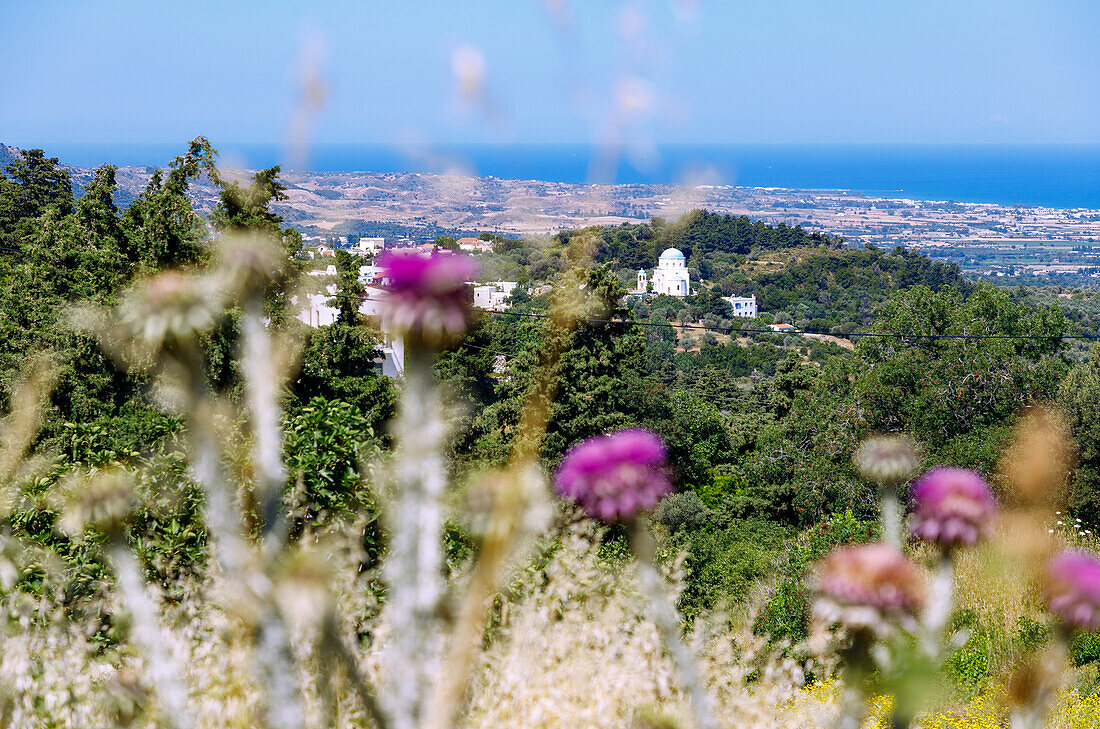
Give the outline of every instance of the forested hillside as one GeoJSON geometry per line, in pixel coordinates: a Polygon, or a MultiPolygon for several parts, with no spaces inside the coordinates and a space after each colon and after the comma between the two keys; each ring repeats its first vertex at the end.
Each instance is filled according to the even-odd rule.
{"type": "MultiPolygon", "coordinates": [[[[447,472],[474,480],[454,500],[478,499],[476,474],[505,466],[529,444],[541,469],[550,473],[577,442],[612,431],[642,426],[664,440],[677,494],[663,501],[651,524],[665,558],[685,554],[686,585],[679,606],[689,621],[716,609],[742,609],[755,586],[768,584],[756,629],[775,638],[805,638],[809,606],[802,580],[810,563],[834,544],[870,540],[878,535],[879,493],[852,465],[855,449],[870,433],[906,432],[922,444],[921,463],[973,468],[997,480],[999,459],[1024,408],[1039,403],[1060,403],[1080,458],[1067,483],[1074,519],[1100,529],[1100,355],[1077,359],[1063,335],[1093,328],[1095,314],[1084,292],[1008,291],[962,279],[957,268],[904,250],[847,250],[841,240],[793,228],[695,210],[678,220],[563,232],[549,240],[494,237],[495,250],[481,258],[482,278],[513,277],[524,284],[506,312],[482,312],[434,361],[449,426],[447,472]],[[652,268],[666,246],[684,251],[696,293],[688,297],[628,297],[626,287],[637,268],[652,268]],[[732,319],[722,295],[756,296],[762,312],[755,320],[732,319]],[[777,321],[831,337],[771,332],[766,325],[777,321]],[[532,411],[546,415],[537,429],[529,422],[532,411]]],[[[114,201],[114,168],[104,165],[77,199],[58,160],[32,150],[4,167],[0,188],[0,412],[16,414],[25,382],[37,382],[46,394],[38,428],[27,444],[30,465],[12,479],[18,492],[4,518],[9,532],[60,559],[65,610],[90,610],[105,569],[102,554],[64,530],[58,494],[79,474],[123,467],[141,474],[141,502],[126,533],[151,578],[172,594],[205,568],[208,536],[201,514],[205,500],[180,456],[196,426],[175,404],[184,395],[160,386],[152,362],[136,365],[113,349],[95,317],[144,295],[136,317],[166,337],[189,322],[157,318],[183,284],[229,266],[237,239],[271,242],[273,259],[250,270],[265,282],[257,299],[230,302],[188,346],[203,374],[191,389],[209,393],[230,466],[248,484],[247,389],[238,338],[262,314],[287,377],[280,390],[284,480],[277,485],[288,544],[336,523],[355,525],[362,571],[370,576],[388,547],[376,465],[390,456],[398,396],[410,385],[380,376],[374,363],[381,334],[353,305],[362,293],[351,256],[338,256],[338,323],[309,329],[289,314],[301,264],[301,236],[268,209],[283,193],[278,167],[259,172],[246,184],[221,179],[210,143],[198,138],[122,212],[114,201]],[[218,182],[221,203],[207,219],[195,213],[187,189],[200,176],[218,182]]],[[[487,536],[456,511],[448,523],[445,548],[450,567],[461,573],[487,536]]],[[[251,529],[263,535],[273,515],[244,487],[238,495],[251,529]]],[[[12,588],[42,597],[45,569],[36,563],[20,573],[12,588]]],[[[614,526],[601,537],[608,554],[625,549],[625,530],[614,526]]],[[[106,646],[119,641],[118,626],[104,614],[100,637],[106,646]]],[[[991,616],[969,614],[958,618],[984,627],[991,616]]],[[[995,671],[992,661],[968,687],[976,687],[995,671]]],[[[215,304],[199,301],[195,317],[215,304]]]]}

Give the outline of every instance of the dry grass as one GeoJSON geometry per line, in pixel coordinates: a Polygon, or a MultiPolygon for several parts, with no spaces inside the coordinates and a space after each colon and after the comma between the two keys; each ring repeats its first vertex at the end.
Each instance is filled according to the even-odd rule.
{"type": "MultiPolygon", "coordinates": [[[[473,729],[508,727],[630,727],[662,719],[682,727],[690,727],[690,710],[648,614],[645,600],[634,590],[632,568],[602,564],[591,528],[576,527],[566,532],[545,569],[524,571],[503,613],[502,628],[478,660],[475,680],[459,725],[473,729]]],[[[163,727],[141,657],[126,649],[104,651],[93,642],[87,628],[25,596],[9,596],[2,604],[10,628],[0,660],[0,718],[4,727],[163,727]]],[[[765,652],[763,640],[722,620],[701,621],[689,639],[698,654],[723,727],[827,727],[836,713],[836,683],[805,686],[799,665],[765,652]]],[[[182,660],[198,729],[257,726],[259,697],[252,671],[253,644],[239,618],[208,601],[200,610],[164,605],[166,645],[182,660]]],[[[309,726],[371,727],[343,673],[317,652],[317,634],[308,598],[302,598],[294,637],[309,726]]],[[[335,549],[327,553],[346,556],[327,566],[337,595],[344,634],[370,636],[352,647],[362,672],[378,686],[388,635],[387,625],[355,570],[352,552],[335,549]]],[[[1010,566],[991,545],[966,556],[960,563],[959,593],[964,605],[987,616],[1033,614],[1036,609],[1028,592],[1004,594],[992,584],[1010,566]]],[[[968,701],[921,717],[924,729],[995,729],[1006,720],[1003,691],[993,688],[968,701]]],[[[1083,696],[1070,688],[1059,701],[1048,725],[1060,729],[1100,726],[1100,696],[1083,696]]],[[[869,728],[885,717],[890,697],[872,698],[869,728]]],[[[220,593],[217,583],[195,586],[206,596],[220,593]]]]}

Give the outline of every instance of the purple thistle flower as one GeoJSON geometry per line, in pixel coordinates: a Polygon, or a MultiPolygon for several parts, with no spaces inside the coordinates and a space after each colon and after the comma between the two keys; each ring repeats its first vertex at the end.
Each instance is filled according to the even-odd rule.
{"type": "Polygon", "coordinates": [[[913,535],[946,548],[973,544],[987,535],[998,512],[998,506],[985,480],[976,472],[963,468],[939,467],[928,472],[917,481],[913,490],[913,511],[909,529],[913,535]]]}
{"type": "Polygon", "coordinates": [[[923,575],[917,566],[897,549],[885,543],[841,547],[830,553],[818,566],[813,581],[817,597],[813,610],[814,618],[825,625],[840,624],[853,631],[868,630],[881,637],[888,636],[898,626],[911,631],[916,629],[916,617],[924,604],[926,592],[923,575]]]}
{"type": "Polygon", "coordinates": [[[1064,552],[1055,557],[1049,564],[1044,587],[1044,596],[1051,611],[1059,617],[1069,629],[1100,629],[1100,561],[1087,552],[1074,550],[1064,552]]]}
{"type": "Polygon", "coordinates": [[[465,332],[470,305],[466,282],[477,274],[477,264],[472,258],[458,254],[425,256],[387,252],[379,255],[378,264],[384,269],[383,278],[388,280],[388,293],[383,313],[383,328],[401,335],[412,335],[434,344],[444,340],[460,336],[465,332]]]}
{"type": "Polygon", "coordinates": [[[606,521],[629,521],[640,511],[652,508],[673,490],[667,468],[667,452],[663,441],[651,432],[641,429],[628,429],[607,435],[590,438],[572,447],[563,460],[555,479],[555,488],[561,496],[577,502],[590,517],[606,521]]]}

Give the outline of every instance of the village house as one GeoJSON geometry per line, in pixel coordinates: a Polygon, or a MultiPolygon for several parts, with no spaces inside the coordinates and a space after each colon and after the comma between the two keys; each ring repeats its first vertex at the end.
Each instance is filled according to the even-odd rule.
{"type": "Polygon", "coordinates": [[[382,284],[383,280],[382,276],[383,268],[376,265],[363,265],[359,267],[358,276],[360,283],[367,285],[382,284]]]}
{"type": "Polygon", "coordinates": [[[747,297],[734,297],[722,297],[724,301],[730,304],[732,315],[736,317],[745,317],[747,318],[756,317],[758,312],[755,296],[747,297]]]}
{"type": "Polygon", "coordinates": [[[487,252],[491,252],[493,247],[491,242],[472,237],[464,237],[457,240],[457,244],[460,250],[468,252],[476,252],[480,253],[487,252]]]}
{"type": "Polygon", "coordinates": [[[499,281],[484,285],[478,285],[474,287],[474,307],[483,309],[500,311],[507,308],[507,301],[518,284],[517,282],[499,281]]]}
{"type": "Polygon", "coordinates": [[[323,270],[312,270],[308,272],[308,275],[313,276],[336,276],[338,272],[335,265],[329,265],[323,270]]]}
{"type": "Polygon", "coordinates": [[[352,250],[361,255],[373,255],[385,249],[385,238],[379,237],[360,237],[352,250]]]}

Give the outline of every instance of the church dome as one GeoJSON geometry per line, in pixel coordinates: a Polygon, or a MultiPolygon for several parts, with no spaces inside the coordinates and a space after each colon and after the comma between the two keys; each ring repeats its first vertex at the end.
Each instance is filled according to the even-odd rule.
{"type": "Polygon", "coordinates": [[[669,260],[682,260],[685,258],[683,253],[679,249],[673,248],[668,248],[660,255],[660,259],[669,260]]]}

